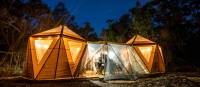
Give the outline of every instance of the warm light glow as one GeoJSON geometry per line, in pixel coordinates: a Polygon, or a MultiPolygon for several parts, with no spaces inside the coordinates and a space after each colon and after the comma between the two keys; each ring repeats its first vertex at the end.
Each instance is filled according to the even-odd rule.
{"type": "Polygon", "coordinates": [[[130,64],[129,55],[129,49],[125,49],[125,48],[120,51],[122,51],[121,54],[122,52],[121,57],[123,59],[121,59],[123,62],[126,68],[128,69],[130,64]]]}
{"type": "Polygon", "coordinates": [[[35,40],[35,46],[37,59],[38,65],[39,63],[47,50],[48,49],[50,45],[53,40],[43,40],[39,39],[41,40],[37,39],[39,40],[35,40]]]}
{"type": "Polygon", "coordinates": [[[94,54],[94,59],[97,60],[100,58],[100,54],[94,54]]]}
{"type": "Polygon", "coordinates": [[[36,42],[35,44],[36,48],[41,48],[41,44],[36,42]]]}
{"type": "Polygon", "coordinates": [[[86,73],[83,74],[83,76],[90,77],[103,77],[103,75],[97,74],[96,71],[88,70],[84,72],[86,73]]]}
{"type": "Polygon", "coordinates": [[[49,36],[46,38],[51,39],[52,39],[52,36],[49,36]]]}
{"type": "Polygon", "coordinates": [[[143,55],[146,59],[147,62],[149,62],[150,56],[151,56],[152,46],[140,46],[142,47],[138,47],[143,55]]]}
{"type": "Polygon", "coordinates": [[[70,40],[68,42],[71,54],[73,62],[75,63],[81,49],[82,45],[82,43],[81,42],[77,42],[70,40]]]}
{"type": "Polygon", "coordinates": [[[48,49],[49,46],[47,45],[42,46],[45,48],[43,49],[48,49]]]}
{"type": "Polygon", "coordinates": [[[102,52],[102,54],[107,55],[109,53],[104,49],[102,52]]]}
{"type": "Polygon", "coordinates": [[[114,52],[113,51],[109,51],[108,53],[108,57],[111,59],[115,59],[116,56],[114,52]]]}

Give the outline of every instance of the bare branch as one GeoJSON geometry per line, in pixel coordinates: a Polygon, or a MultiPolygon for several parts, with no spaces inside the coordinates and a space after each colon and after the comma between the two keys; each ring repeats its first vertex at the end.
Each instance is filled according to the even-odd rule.
{"type": "Polygon", "coordinates": [[[14,25],[0,20],[1,23],[8,25],[11,27],[12,27],[19,32],[21,32],[19,28],[18,28],[14,25]]]}

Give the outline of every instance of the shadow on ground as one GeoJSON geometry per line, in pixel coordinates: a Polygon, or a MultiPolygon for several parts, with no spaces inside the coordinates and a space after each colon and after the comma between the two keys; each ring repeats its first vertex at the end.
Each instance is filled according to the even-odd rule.
{"type": "Polygon", "coordinates": [[[151,75],[147,77],[140,78],[136,80],[117,80],[105,81],[101,81],[98,79],[81,79],[65,80],[61,80],[41,81],[29,80],[25,79],[22,77],[14,77],[8,78],[8,77],[0,79],[0,87],[200,87],[200,73],[165,73],[167,74],[155,75],[151,75]]]}
{"type": "Polygon", "coordinates": [[[35,81],[25,80],[19,79],[21,80],[17,79],[19,80],[0,80],[0,87],[101,87],[93,83],[89,80],[67,80],[51,81],[35,81]]]}

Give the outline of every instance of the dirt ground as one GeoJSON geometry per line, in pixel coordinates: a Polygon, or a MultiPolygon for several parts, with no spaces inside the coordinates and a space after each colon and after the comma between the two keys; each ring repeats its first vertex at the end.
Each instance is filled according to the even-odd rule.
{"type": "Polygon", "coordinates": [[[64,80],[40,81],[28,80],[24,78],[19,76],[17,77],[1,77],[0,80],[0,87],[200,87],[200,74],[198,73],[166,73],[168,74],[156,75],[151,75],[147,77],[139,78],[136,80],[117,80],[103,81],[99,79],[82,79],[64,80]]]}

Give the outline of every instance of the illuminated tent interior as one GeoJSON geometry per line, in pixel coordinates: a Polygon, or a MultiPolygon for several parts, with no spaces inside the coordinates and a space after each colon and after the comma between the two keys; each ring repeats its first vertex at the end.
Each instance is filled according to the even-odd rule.
{"type": "Polygon", "coordinates": [[[68,27],[64,26],[58,26],[58,27],[39,33],[32,35],[29,39],[27,48],[26,59],[26,70],[25,68],[26,75],[32,79],[39,80],[46,80],[65,79],[69,79],[74,77],[74,76],[77,72],[77,68],[78,66],[86,45],[85,40],[80,36],[69,29],[68,27]]]}
{"type": "Polygon", "coordinates": [[[127,44],[131,45],[135,50],[142,60],[144,64],[145,64],[148,69],[149,72],[152,73],[160,73],[165,72],[165,66],[163,57],[162,50],[160,46],[154,42],[139,35],[137,35],[135,36],[128,41],[127,44]]]}
{"type": "Polygon", "coordinates": [[[139,35],[136,35],[125,44],[107,43],[101,43],[87,42],[82,37],[75,33],[65,26],[58,26],[58,27],[32,35],[29,39],[27,48],[26,59],[26,69],[25,67],[26,76],[32,79],[37,80],[45,80],[66,79],[70,79],[78,77],[83,78],[97,77],[104,78],[104,80],[121,79],[135,79],[138,75],[154,73],[158,73],[165,72],[165,68],[163,56],[162,51],[160,46],[154,42],[147,39],[139,35]]]}
{"type": "Polygon", "coordinates": [[[142,61],[139,56],[133,48],[132,50],[132,47],[128,45],[124,45],[109,43],[99,43],[101,44],[89,42],[87,43],[87,47],[84,55],[82,59],[82,61],[79,72],[79,77],[101,77],[105,79],[103,80],[120,79],[134,79],[134,76],[138,74],[148,74],[149,72],[145,65],[142,61]],[[134,75],[132,76],[129,75],[134,75]]]}

